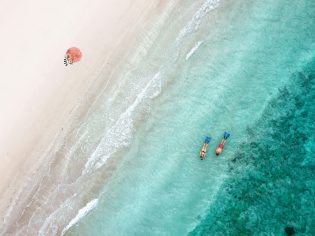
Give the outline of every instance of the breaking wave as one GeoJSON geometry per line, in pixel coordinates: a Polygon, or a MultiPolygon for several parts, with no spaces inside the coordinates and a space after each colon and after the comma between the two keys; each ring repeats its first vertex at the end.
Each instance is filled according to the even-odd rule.
{"type": "Polygon", "coordinates": [[[96,207],[98,203],[98,199],[95,199],[87,203],[84,207],[79,210],[77,214],[69,223],[62,231],[61,235],[64,235],[65,232],[77,223],[85,216],[96,207]]]}
{"type": "Polygon", "coordinates": [[[194,46],[189,52],[190,53],[187,53],[185,60],[188,61],[186,60],[190,60],[189,59],[198,49],[203,42],[204,41],[198,41],[194,46]]]}
{"type": "Polygon", "coordinates": [[[104,165],[109,158],[116,152],[120,149],[127,146],[130,142],[134,128],[134,124],[136,117],[136,112],[142,104],[155,97],[161,92],[161,75],[158,71],[153,77],[146,85],[142,90],[137,96],[133,103],[123,112],[113,126],[105,133],[97,147],[91,156],[88,160],[82,173],[83,175],[90,173],[104,165]]]}
{"type": "Polygon", "coordinates": [[[188,35],[193,33],[198,30],[199,27],[202,21],[203,17],[207,15],[210,11],[214,10],[219,4],[220,0],[209,0],[205,1],[199,10],[195,13],[193,17],[180,32],[176,39],[176,42],[178,42],[188,35]]]}

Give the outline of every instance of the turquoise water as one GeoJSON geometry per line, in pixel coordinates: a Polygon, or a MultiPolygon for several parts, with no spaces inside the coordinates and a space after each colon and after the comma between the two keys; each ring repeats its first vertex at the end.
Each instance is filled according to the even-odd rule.
{"type": "MultiPolygon", "coordinates": [[[[315,37],[315,2],[310,0],[278,1],[265,0],[248,2],[244,1],[223,1],[216,3],[204,1],[202,6],[195,4],[185,11],[184,7],[173,14],[178,17],[163,30],[140,67],[132,69],[131,75],[138,75],[135,80],[142,75],[146,78],[140,91],[149,93],[150,101],[140,106],[143,97],[141,92],[133,105],[143,109],[125,110],[138,120],[128,133],[129,125],[125,126],[124,147],[115,157],[119,160],[111,174],[104,182],[96,207],[66,232],[66,235],[279,235],[285,235],[285,227],[292,227],[299,235],[315,235],[315,222],[314,135],[315,37]],[[214,151],[225,129],[231,132],[231,137],[222,155],[216,158],[214,151]],[[198,155],[205,135],[213,136],[207,157],[204,161],[200,161],[198,155]],[[188,56],[194,45],[196,50],[188,56]],[[210,5],[216,8],[208,11],[210,5]]],[[[104,156],[108,141],[104,140],[93,155],[104,156]]],[[[128,97],[127,83],[117,93],[128,97]]],[[[102,166],[103,162],[90,162],[89,167],[102,166]]],[[[189,1],[184,1],[183,6],[190,6],[189,1]]],[[[124,97],[114,103],[123,103],[124,97]]]]}
{"type": "Polygon", "coordinates": [[[315,58],[311,63],[292,75],[288,84],[279,90],[278,95],[270,101],[262,116],[254,126],[247,127],[246,135],[249,141],[242,143],[230,163],[228,171],[231,175],[221,188],[216,201],[208,209],[207,215],[195,229],[189,235],[258,235],[264,233],[269,236],[272,232],[276,235],[282,235],[285,227],[292,227],[300,235],[315,235],[315,208],[314,199],[315,193],[314,189],[315,183],[314,173],[315,167],[315,161],[314,157],[315,149],[314,121],[315,117],[315,58]]]}

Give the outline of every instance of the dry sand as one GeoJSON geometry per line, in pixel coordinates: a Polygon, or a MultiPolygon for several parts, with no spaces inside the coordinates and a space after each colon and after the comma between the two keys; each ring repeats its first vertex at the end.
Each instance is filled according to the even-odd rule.
{"type": "MultiPolygon", "coordinates": [[[[128,50],[132,50],[134,45],[133,40],[141,34],[152,13],[157,15],[162,13],[164,1],[150,0],[76,0],[62,1],[64,0],[47,1],[33,0],[29,1],[5,0],[1,3],[0,16],[1,42],[0,47],[0,112],[0,171],[1,175],[0,182],[0,224],[4,223],[5,210],[10,206],[10,200],[19,188],[19,183],[26,178],[29,172],[37,163],[34,152],[46,149],[57,134],[61,132],[71,113],[84,97],[89,87],[98,77],[100,73],[109,75],[128,50]],[[66,49],[73,46],[79,47],[83,53],[82,61],[71,66],[65,67],[62,62],[66,49]]],[[[108,80],[105,76],[102,80],[108,80]]]]}

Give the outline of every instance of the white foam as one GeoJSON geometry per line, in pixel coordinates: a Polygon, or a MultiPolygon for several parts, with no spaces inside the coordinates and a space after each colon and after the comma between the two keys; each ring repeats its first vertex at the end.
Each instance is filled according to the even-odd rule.
{"type": "Polygon", "coordinates": [[[204,41],[198,41],[194,46],[189,52],[190,53],[187,53],[185,60],[187,61],[196,51],[200,46],[203,42],[204,41]]]}
{"type": "Polygon", "coordinates": [[[135,111],[140,105],[153,98],[157,96],[161,91],[161,84],[160,71],[153,76],[153,77],[139,93],[136,98],[130,106],[120,116],[113,126],[109,128],[102,138],[96,149],[86,163],[83,171],[82,172],[83,175],[91,173],[105,164],[108,159],[116,152],[120,149],[127,146],[132,138],[132,134],[134,126],[134,121],[135,111]]]}
{"type": "Polygon", "coordinates": [[[182,38],[183,38],[189,34],[190,34],[198,30],[199,26],[201,23],[203,17],[218,6],[220,0],[208,0],[204,2],[200,8],[195,14],[194,16],[186,25],[180,32],[176,39],[177,44],[182,38]]]}
{"type": "Polygon", "coordinates": [[[92,210],[96,207],[98,203],[98,199],[94,199],[88,203],[82,208],[79,210],[77,214],[69,223],[63,230],[61,234],[62,235],[69,229],[76,224],[85,216],[92,210]]]}
{"type": "MultiPolygon", "coordinates": [[[[137,97],[127,109],[120,115],[115,123],[110,127],[107,130],[102,137],[94,152],[92,154],[87,161],[82,172],[83,175],[88,174],[103,166],[110,157],[120,149],[129,145],[132,135],[134,127],[134,122],[136,110],[142,104],[146,103],[146,101],[154,98],[161,93],[161,76],[159,71],[153,77],[144,87],[141,91],[137,92],[137,97]]],[[[218,6],[219,0],[206,0],[201,6],[190,21],[183,27],[176,38],[175,43],[176,46],[180,46],[180,40],[197,30],[202,21],[202,18],[218,6]]],[[[200,40],[187,55],[186,60],[195,52],[202,43],[200,40]]]]}

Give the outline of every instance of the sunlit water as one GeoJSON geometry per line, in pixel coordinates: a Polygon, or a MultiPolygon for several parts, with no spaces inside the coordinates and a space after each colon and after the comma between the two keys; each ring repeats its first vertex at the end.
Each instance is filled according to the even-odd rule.
{"type": "Polygon", "coordinates": [[[132,64],[123,66],[118,78],[100,92],[84,117],[77,117],[74,127],[44,154],[52,160],[34,188],[28,191],[32,194],[26,201],[16,200],[16,204],[28,204],[22,214],[12,212],[6,220],[18,229],[7,228],[5,232],[23,235],[52,235],[56,234],[77,235],[284,235],[286,226],[298,233],[308,235],[314,234],[314,165],[314,118],[315,2],[310,0],[276,1],[229,1],[223,0],[185,1],[181,6],[165,14],[166,24],[161,31],[154,31],[143,40],[143,45],[132,64]],[[218,157],[213,153],[226,129],[231,134],[223,153],[218,157]],[[207,157],[202,162],[199,158],[199,151],[206,135],[212,136],[207,157]]]}
{"type": "MultiPolygon", "coordinates": [[[[118,155],[119,164],[102,189],[97,207],[68,231],[67,235],[180,235],[259,235],[263,233],[281,235],[285,233],[285,226],[293,227],[295,231],[311,235],[314,231],[314,196],[314,161],[314,70],[315,3],[311,1],[265,1],[250,2],[204,1],[204,5],[196,9],[189,20],[181,21],[182,29],[176,35],[172,30],[179,22],[174,22],[162,33],[143,67],[152,68],[150,81],[142,89],[150,88],[152,99],[138,115],[138,122],[133,125],[132,139],[128,140],[128,148],[118,155]],[[222,156],[217,157],[213,153],[225,129],[232,133],[222,156]],[[198,156],[205,134],[213,137],[206,160],[200,161],[198,156]],[[300,132],[304,135],[302,139],[297,138],[300,132]],[[155,84],[154,90],[149,83],[155,84]],[[299,175],[294,174],[298,168],[299,175]]],[[[141,69],[134,73],[140,75],[141,69]]]]}

